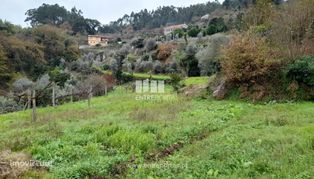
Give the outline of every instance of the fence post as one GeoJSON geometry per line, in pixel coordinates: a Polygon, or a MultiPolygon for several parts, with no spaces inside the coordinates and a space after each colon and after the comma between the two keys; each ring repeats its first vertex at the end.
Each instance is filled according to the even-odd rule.
{"type": "Polygon", "coordinates": [[[31,100],[32,96],[32,93],[30,89],[27,90],[28,103],[27,101],[28,105],[28,109],[31,109],[31,102],[32,98],[31,100]]]}
{"type": "Polygon", "coordinates": [[[73,88],[71,86],[71,103],[73,103],[73,88]]]}
{"type": "Polygon", "coordinates": [[[91,105],[92,91],[93,90],[92,87],[90,87],[88,97],[88,106],[90,109],[91,105]]]}
{"type": "Polygon", "coordinates": [[[55,107],[55,85],[53,82],[52,91],[52,106],[55,107]]]}
{"type": "Polygon", "coordinates": [[[35,122],[37,118],[36,109],[36,92],[37,91],[33,90],[32,99],[32,105],[33,109],[32,114],[32,120],[35,122]]]}

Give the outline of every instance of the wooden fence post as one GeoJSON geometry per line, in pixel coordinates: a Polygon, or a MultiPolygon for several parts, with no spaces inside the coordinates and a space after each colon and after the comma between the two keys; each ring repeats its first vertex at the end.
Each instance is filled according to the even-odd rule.
{"type": "Polygon", "coordinates": [[[53,84],[52,89],[52,106],[55,107],[55,84],[53,84]]]}
{"type": "Polygon", "coordinates": [[[70,98],[72,104],[73,102],[73,88],[71,86],[71,100],[70,98]]]}
{"type": "Polygon", "coordinates": [[[33,90],[32,99],[32,105],[33,109],[32,114],[32,120],[35,122],[37,118],[36,109],[36,92],[37,91],[33,90]]]}
{"type": "Polygon", "coordinates": [[[32,98],[31,100],[32,96],[32,93],[30,89],[27,90],[28,103],[27,101],[28,105],[28,109],[31,109],[31,104],[32,100],[31,102],[32,98]]]}
{"type": "Polygon", "coordinates": [[[90,88],[88,96],[88,106],[90,109],[91,105],[92,91],[94,89],[91,87],[90,88]]]}

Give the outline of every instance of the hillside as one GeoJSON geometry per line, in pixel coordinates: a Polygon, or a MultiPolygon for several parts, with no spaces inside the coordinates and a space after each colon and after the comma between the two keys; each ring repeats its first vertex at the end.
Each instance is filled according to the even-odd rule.
{"type": "MultiPolygon", "coordinates": [[[[314,118],[313,103],[259,104],[252,104],[244,102],[189,99],[180,96],[164,101],[135,101],[136,94],[119,87],[108,96],[92,98],[92,107],[88,108],[85,101],[60,106],[38,109],[38,122],[31,122],[31,111],[17,112],[0,116],[0,155],[4,162],[8,162],[18,156],[51,164],[47,168],[11,167],[6,163],[0,165],[0,171],[9,171],[8,176],[14,177],[18,176],[48,178],[80,178],[88,176],[93,178],[98,177],[102,178],[121,177],[144,178],[142,177],[175,178],[181,177],[202,178],[214,177],[225,178],[270,177],[281,178],[310,178],[314,175],[313,171],[314,118]]],[[[168,89],[168,94],[173,93],[168,89]]]]}
{"type": "MultiPolygon", "coordinates": [[[[61,0],[56,4],[44,4],[16,14],[25,14],[25,21],[32,26],[25,28],[0,19],[0,179],[23,178],[66,179],[149,178],[202,178],[281,178],[310,179],[314,177],[314,0],[226,0],[222,3],[215,1],[183,7],[163,6],[151,11],[146,9],[126,15],[104,26],[97,20],[84,17],[82,11],[75,8],[84,3],[61,0]],[[66,9],[66,3],[76,5],[71,9],[66,9]]],[[[115,6],[108,1],[91,0],[85,3],[96,5],[100,8],[115,6]]],[[[14,14],[18,9],[12,0],[3,2],[14,14]]],[[[87,14],[100,12],[95,9],[85,8],[87,14]]],[[[128,3],[140,4],[144,1],[129,0],[128,3]]],[[[102,9],[101,13],[110,16],[114,14],[102,9]]],[[[119,5],[114,11],[123,12],[119,5]]],[[[144,3],[156,3],[151,0],[144,3]]],[[[20,7],[27,7],[22,2],[20,7]]]]}

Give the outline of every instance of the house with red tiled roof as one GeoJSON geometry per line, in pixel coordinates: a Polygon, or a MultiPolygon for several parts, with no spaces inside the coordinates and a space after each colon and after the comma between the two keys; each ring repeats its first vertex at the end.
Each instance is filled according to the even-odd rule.
{"type": "Polygon", "coordinates": [[[165,27],[164,30],[164,35],[166,35],[170,34],[174,31],[180,29],[187,29],[188,27],[188,25],[184,24],[180,24],[178,25],[174,25],[165,27]]]}

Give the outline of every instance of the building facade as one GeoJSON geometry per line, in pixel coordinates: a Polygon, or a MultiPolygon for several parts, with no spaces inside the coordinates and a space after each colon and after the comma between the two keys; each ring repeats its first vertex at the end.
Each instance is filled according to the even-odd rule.
{"type": "Polygon", "coordinates": [[[175,30],[182,29],[187,29],[188,27],[188,25],[184,24],[180,24],[178,25],[168,26],[164,28],[164,35],[168,35],[175,31],[175,30]]]}
{"type": "Polygon", "coordinates": [[[107,46],[109,41],[109,38],[105,37],[106,36],[96,35],[88,35],[88,45],[90,46],[94,46],[98,45],[103,46],[107,46]]]}

